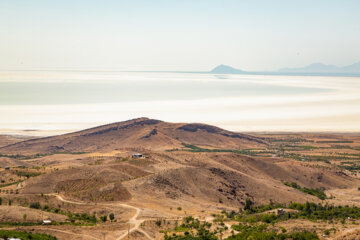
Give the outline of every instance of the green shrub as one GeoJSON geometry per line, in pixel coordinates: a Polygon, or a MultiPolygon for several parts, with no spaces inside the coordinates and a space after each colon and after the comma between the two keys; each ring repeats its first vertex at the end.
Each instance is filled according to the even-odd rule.
{"type": "Polygon", "coordinates": [[[108,221],[107,220],[107,215],[103,215],[105,216],[101,216],[100,219],[104,222],[108,221]]]}
{"type": "Polygon", "coordinates": [[[30,208],[39,209],[41,208],[41,206],[39,202],[33,202],[31,203],[30,204],[30,208]]]}
{"type": "Polygon", "coordinates": [[[265,223],[272,223],[276,221],[277,220],[277,216],[274,214],[263,214],[261,217],[261,221],[265,223]]]}

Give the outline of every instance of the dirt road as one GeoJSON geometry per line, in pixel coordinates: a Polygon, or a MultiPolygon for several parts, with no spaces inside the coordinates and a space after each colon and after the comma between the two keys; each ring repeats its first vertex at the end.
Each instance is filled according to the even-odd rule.
{"type": "MultiPolygon", "coordinates": [[[[98,204],[96,205],[111,206],[119,206],[127,208],[134,209],[136,212],[133,217],[129,219],[128,223],[130,226],[129,230],[123,233],[120,237],[116,238],[116,240],[120,240],[124,238],[130,233],[136,231],[138,231],[145,235],[148,239],[153,240],[151,236],[141,229],[140,230],[140,225],[145,221],[140,219],[137,219],[141,211],[141,209],[137,207],[122,203],[114,203],[112,204],[98,204]]],[[[90,203],[68,200],[64,199],[61,195],[57,194],[46,194],[49,195],[54,196],[60,200],[61,201],[68,203],[76,204],[81,205],[86,205],[90,203]]]]}

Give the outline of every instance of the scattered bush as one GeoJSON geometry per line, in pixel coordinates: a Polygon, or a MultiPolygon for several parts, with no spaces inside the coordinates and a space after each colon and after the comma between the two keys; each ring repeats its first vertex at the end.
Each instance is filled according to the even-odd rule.
{"type": "Polygon", "coordinates": [[[159,228],[161,226],[162,222],[162,220],[161,219],[157,219],[155,222],[155,223],[159,228]]]}
{"type": "Polygon", "coordinates": [[[107,220],[107,215],[103,215],[105,216],[101,216],[100,219],[104,222],[108,221],[107,220]]]}
{"type": "Polygon", "coordinates": [[[110,213],[109,216],[109,218],[112,222],[115,218],[114,213],[110,213]]]}
{"type": "Polygon", "coordinates": [[[30,208],[39,209],[41,208],[41,206],[39,202],[33,202],[31,203],[30,204],[30,208]]]}

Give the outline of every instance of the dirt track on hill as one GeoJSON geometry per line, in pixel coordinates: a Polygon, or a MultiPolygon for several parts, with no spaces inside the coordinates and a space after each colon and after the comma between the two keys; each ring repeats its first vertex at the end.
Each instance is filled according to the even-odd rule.
{"type": "MultiPolygon", "coordinates": [[[[115,239],[120,240],[124,238],[129,234],[135,231],[138,231],[144,234],[148,239],[153,240],[153,238],[149,236],[146,232],[141,229],[140,230],[140,225],[145,221],[143,220],[139,220],[137,219],[141,212],[141,209],[137,207],[122,203],[116,203],[112,204],[98,204],[96,205],[113,206],[115,205],[136,210],[136,212],[133,217],[129,219],[128,223],[130,226],[133,225],[130,229],[119,237],[115,239]]],[[[49,194],[47,195],[54,196],[58,199],[63,202],[82,205],[86,205],[89,203],[75,201],[69,200],[64,199],[63,197],[57,194],[49,194]]]]}

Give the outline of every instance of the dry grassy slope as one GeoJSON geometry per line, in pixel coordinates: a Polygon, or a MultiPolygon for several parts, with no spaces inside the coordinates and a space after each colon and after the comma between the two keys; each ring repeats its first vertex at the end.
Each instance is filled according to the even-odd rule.
{"type": "Polygon", "coordinates": [[[0,147],[2,147],[19,142],[23,141],[29,138],[30,137],[16,136],[4,135],[0,135],[0,147]]]}
{"type": "Polygon", "coordinates": [[[344,230],[337,234],[336,235],[333,239],[336,240],[359,240],[360,238],[360,227],[356,227],[358,228],[352,228],[344,230]]]}
{"type": "Polygon", "coordinates": [[[122,182],[128,180],[148,175],[149,173],[135,166],[124,163],[103,166],[101,165],[77,167],[71,167],[67,169],[60,170],[34,178],[28,179],[22,193],[50,193],[59,192],[69,197],[84,200],[98,201],[127,200],[131,198],[131,196],[127,189],[122,186],[122,182]]]}
{"type": "Polygon", "coordinates": [[[16,159],[4,157],[0,157],[0,168],[6,167],[7,166],[14,167],[22,165],[23,166],[28,166],[28,164],[26,162],[16,159]]]}
{"type": "Polygon", "coordinates": [[[225,205],[234,207],[242,205],[246,198],[250,197],[257,203],[268,203],[269,199],[279,202],[300,201],[319,201],[316,197],[302,193],[284,185],[281,181],[296,182],[304,187],[317,188],[323,187],[327,189],[353,187],[359,185],[359,181],[335,171],[321,168],[313,168],[305,166],[302,162],[290,161],[268,158],[255,158],[233,153],[193,153],[185,151],[165,152],[155,152],[150,153],[150,159],[134,160],[119,163],[111,162],[105,162],[100,165],[86,165],[73,167],[69,161],[67,168],[56,171],[27,180],[22,193],[48,193],[59,192],[70,198],[96,201],[131,200],[140,204],[145,204],[150,201],[160,204],[176,203],[184,201],[193,204],[200,203],[214,205],[221,201],[225,205]]]}
{"type": "Polygon", "coordinates": [[[51,218],[54,221],[64,221],[68,218],[67,217],[63,215],[46,212],[40,210],[17,206],[6,206],[2,205],[1,207],[0,205],[0,221],[3,222],[23,222],[24,220],[24,214],[28,215],[27,216],[26,220],[30,222],[39,222],[45,219],[51,218]]]}
{"type": "Polygon", "coordinates": [[[140,147],[153,150],[161,150],[182,147],[182,143],[194,144],[203,146],[225,148],[242,148],[262,146],[266,143],[260,138],[249,135],[236,133],[224,130],[213,126],[202,124],[196,124],[168,123],[156,120],[145,118],[131,120],[102,126],[73,133],[62,135],[30,140],[13,144],[0,148],[0,153],[17,154],[29,154],[40,153],[63,152],[79,152],[108,151],[116,149],[131,147],[140,147]]]}
{"type": "Polygon", "coordinates": [[[305,167],[298,163],[268,159],[256,159],[232,153],[201,153],[176,152],[172,153],[160,154],[156,157],[160,162],[154,174],[147,177],[124,183],[135,199],[142,201],[147,198],[152,199],[156,198],[161,199],[186,200],[192,202],[207,202],[218,203],[221,201],[225,204],[231,206],[241,206],[247,197],[254,199],[256,203],[268,203],[270,199],[279,202],[300,201],[302,202],[307,200],[316,201],[320,200],[315,197],[300,192],[284,185],[281,181],[294,181],[305,187],[317,188],[322,187],[327,189],[334,188],[343,188],[358,184],[351,177],[340,175],[335,171],[305,167]],[[177,162],[170,168],[163,167],[170,161],[177,162]],[[167,162],[162,165],[161,162],[167,162]]]}

